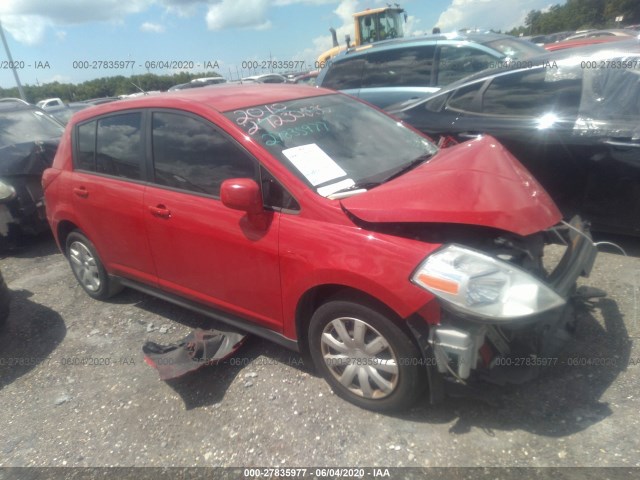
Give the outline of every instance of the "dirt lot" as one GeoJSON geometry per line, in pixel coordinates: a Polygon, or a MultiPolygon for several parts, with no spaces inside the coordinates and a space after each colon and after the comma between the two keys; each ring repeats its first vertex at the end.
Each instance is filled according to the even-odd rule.
{"type": "Polygon", "coordinates": [[[418,467],[475,466],[607,466],[640,467],[639,407],[640,391],[640,311],[640,241],[622,239],[632,257],[607,252],[599,255],[592,277],[586,283],[606,290],[609,295],[580,310],[580,328],[556,367],[546,369],[542,377],[521,387],[488,388],[483,395],[493,401],[459,396],[433,407],[426,401],[399,416],[381,415],[356,408],[335,396],[325,382],[304,370],[300,356],[263,340],[252,338],[233,358],[220,365],[199,370],[178,381],[161,382],[156,371],[144,363],[141,348],[146,339],[168,344],[183,337],[195,326],[214,326],[211,320],[129,289],[107,303],[92,300],[78,286],[67,264],[48,236],[32,241],[22,252],[2,258],[0,267],[13,293],[12,312],[7,326],[0,331],[0,467],[45,466],[232,466],[237,467],[260,466],[414,466],[418,467]]]}

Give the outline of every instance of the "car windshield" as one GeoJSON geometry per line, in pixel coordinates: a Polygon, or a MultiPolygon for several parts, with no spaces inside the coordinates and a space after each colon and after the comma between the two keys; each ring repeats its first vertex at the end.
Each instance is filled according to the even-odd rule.
{"type": "Polygon", "coordinates": [[[540,55],[546,52],[544,49],[530,42],[522,41],[516,39],[504,38],[490,41],[483,44],[484,45],[500,52],[508,58],[512,60],[520,60],[540,55]]]}
{"type": "Polygon", "coordinates": [[[341,95],[326,95],[267,105],[259,105],[225,113],[233,121],[277,158],[290,170],[322,196],[328,196],[339,191],[359,188],[370,188],[427,159],[437,151],[437,147],[427,139],[386,115],[360,102],[341,95]]]}
{"type": "Polygon", "coordinates": [[[24,109],[16,111],[6,112],[0,112],[0,148],[9,145],[25,143],[40,140],[46,140],[60,137],[63,132],[63,127],[49,116],[41,111],[24,109]]]}

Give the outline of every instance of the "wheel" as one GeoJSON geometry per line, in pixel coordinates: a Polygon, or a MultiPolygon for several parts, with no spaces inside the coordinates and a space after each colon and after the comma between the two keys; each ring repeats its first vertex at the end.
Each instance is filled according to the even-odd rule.
{"type": "Polygon", "coordinates": [[[309,327],[309,347],[314,363],[337,395],[360,407],[376,411],[391,411],[406,408],[415,402],[424,389],[426,372],[420,367],[420,353],[417,347],[411,340],[388,316],[366,301],[354,302],[347,299],[336,299],[328,302],[319,307],[312,317],[309,327]]]}
{"type": "Polygon", "coordinates": [[[110,278],[98,256],[95,247],[88,238],[76,230],[69,234],[66,243],[66,249],[68,261],[75,276],[79,283],[88,295],[96,299],[103,300],[107,299],[120,291],[122,287],[110,278]]]}

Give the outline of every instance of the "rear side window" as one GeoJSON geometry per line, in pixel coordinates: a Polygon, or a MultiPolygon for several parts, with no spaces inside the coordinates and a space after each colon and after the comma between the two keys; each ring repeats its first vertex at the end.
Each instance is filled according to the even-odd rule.
{"type": "Polygon", "coordinates": [[[537,69],[496,77],[483,94],[482,112],[491,114],[515,116],[535,116],[546,113],[554,112],[572,116],[577,115],[581,92],[581,78],[577,77],[569,78],[558,74],[552,69],[537,69]]]}
{"type": "Polygon", "coordinates": [[[77,147],[74,166],[78,169],[136,180],[142,179],[141,170],[143,162],[142,121],[142,112],[118,114],[82,124],[77,127],[77,147]]]}
{"type": "Polygon", "coordinates": [[[154,112],[152,119],[152,142],[154,169],[154,180],[157,184],[202,194],[218,196],[222,181],[231,178],[252,178],[257,181],[256,165],[253,159],[231,140],[212,127],[208,122],[178,113],[162,112],[154,112]]]}
{"type": "Polygon", "coordinates": [[[322,83],[322,87],[336,90],[355,89],[360,88],[361,84],[364,61],[362,58],[353,58],[338,62],[331,63],[322,83]]]}
{"type": "Polygon", "coordinates": [[[496,58],[479,49],[467,46],[460,46],[446,45],[440,47],[439,55],[437,85],[441,86],[449,84],[473,73],[489,68],[491,62],[495,62],[496,58]]]}
{"type": "Polygon", "coordinates": [[[396,49],[367,55],[362,82],[362,87],[397,87],[401,86],[416,87],[425,87],[430,85],[435,51],[435,46],[396,49]]]}

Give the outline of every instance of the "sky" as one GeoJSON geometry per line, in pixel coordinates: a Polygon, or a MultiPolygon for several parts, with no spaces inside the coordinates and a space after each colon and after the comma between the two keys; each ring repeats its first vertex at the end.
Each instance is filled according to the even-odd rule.
{"type": "MultiPolygon", "coordinates": [[[[353,34],[352,12],[387,4],[377,0],[61,0],[0,0],[0,21],[22,84],[34,85],[52,82],[78,83],[95,78],[146,73],[171,74],[181,70],[193,73],[214,70],[228,78],[269,72],[267,61],[295,62],[295,66],[313,67],[317,56],[331,46],[330,27],[336,28],[341,45],[347,32],[353,34]],[[258,70],[243,68],[258,64],[258,70]],[[112,61],[122,68],[114,70],[112,61]]],[[[428,33],[437,25],[444,32],[465,28],[498,29],[504,31],[523,24],[526,14],[533,9],[544,10],[564,0],[396,0],[407,12],[406,34],[413,35],[428,33]]],[[[0,87],[9,88],[16,85],[4,47],[0,46],[0,87]]]]}

